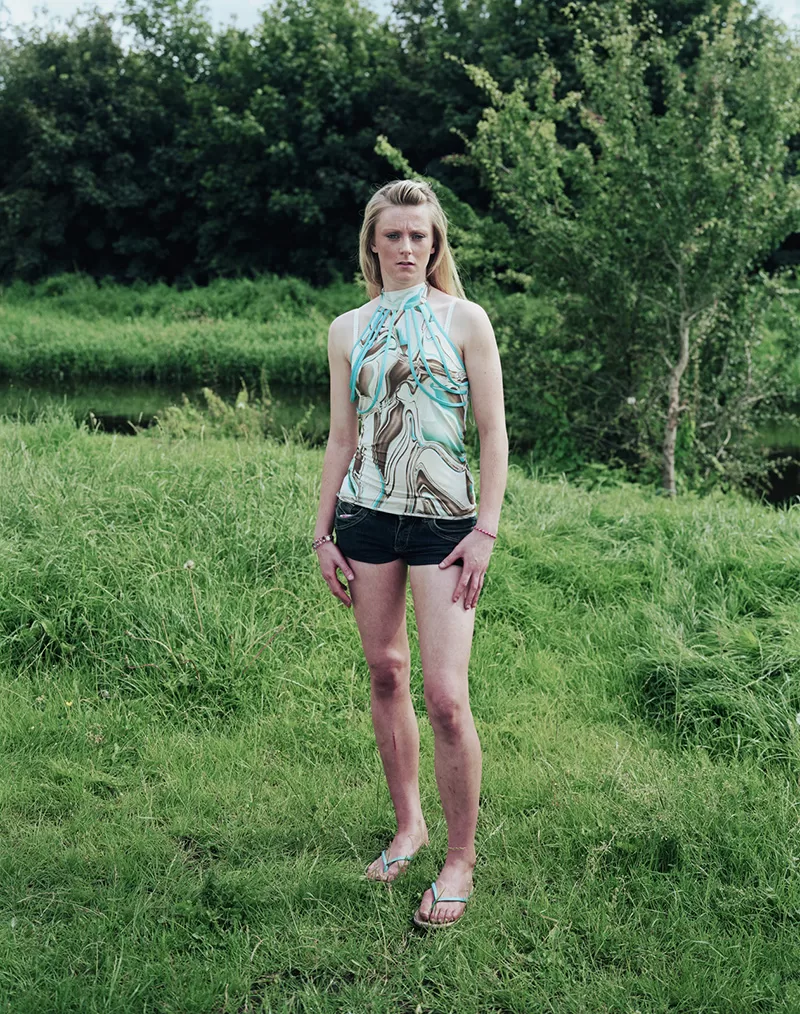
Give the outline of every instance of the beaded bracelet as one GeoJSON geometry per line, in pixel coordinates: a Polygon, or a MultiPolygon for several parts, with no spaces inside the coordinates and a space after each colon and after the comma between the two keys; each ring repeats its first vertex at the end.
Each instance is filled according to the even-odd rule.
{"type": "Polygon", "coordinates": [[[493,539],[497,539],[497,535],[490,532],[476,525],[474,526],[474,530],[486,535],[493,539]]]}
{"type": "Polygon", "coordinates": [[[328,542],[333,542],[333,534],[325,534],[316,539],[312,543],[312,548],[315,552],[319,548],[324,544],[328,542]]]}

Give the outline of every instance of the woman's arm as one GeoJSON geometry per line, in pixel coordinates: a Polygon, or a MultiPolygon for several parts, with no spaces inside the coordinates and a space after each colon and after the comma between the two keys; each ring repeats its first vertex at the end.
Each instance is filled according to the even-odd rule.
{"type": "MultiPolygon", "coordinates": [[[[315,539],[322,535],[332,533],[337,493],[357,446],[358,438],[358,426],[356,408],[349,398],[350,370],[348,337],[352,334],[352,314],[346,313],[337,318],[330,326],[328,340],[328,352],[330,379],[330,431],[323,464],[319,505],[314,535],[315,539]]],[[[338,567],[350,581],[355,579],[349,563],[334,543],[326,542],[317,551],[323,576],[333,594],[349,607],[350,599],[336,574],[338,567]]]]}
{"type": "Polygon", "coordinates": [[[486,312],[478,304],[466,303],[469,313],[469,336],[464,345],[464,359],[469,381],[471,403],[480,441],[480,488],[478,526],[497,534],[501,509],[507,480],[508,460],[508,442],[505,420],[501,364],[493,329],[486,312]]]}
{"type": "MultiPolygon", "coordinates": [[[[454,322],[464,339],[462,343],[463,357],[469,381],[471,401],[480,439],[480,494],[477,526],[496,535],[507,480],[508,444],[505,423],[501,365],[493,329],[486,313],[479,305],[466,301],[458,306],[454,322]]],[[[474,608],[481,591],[495,541],[481,532],[473,530],[441,563],[441,567],[450,566],[457,558],[462,560],[461,574],[453,596],[454,603],[463,595],[464,608],[474,608]]]]}

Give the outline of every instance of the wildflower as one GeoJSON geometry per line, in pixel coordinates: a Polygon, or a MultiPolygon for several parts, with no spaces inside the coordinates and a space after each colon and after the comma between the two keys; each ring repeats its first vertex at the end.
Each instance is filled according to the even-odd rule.
{"type": "Polygon", "coordinates": [[[636,404],[637,400],[636,397],[631,395],[626,398],[626,400],[627,404],[632,406],[636,404]]]}
{"type": "Polygon", "coordinates": [[[64,702],[66,706],[67,707],[71,707],[73,703],[73,701],[71,700],[64,702]]]}
{"type": "Polygon", "coordinates": [[[195,567],[195,563],[192,559],[188,559],[183,565],[183,569],[192,571],[195,567]]]}

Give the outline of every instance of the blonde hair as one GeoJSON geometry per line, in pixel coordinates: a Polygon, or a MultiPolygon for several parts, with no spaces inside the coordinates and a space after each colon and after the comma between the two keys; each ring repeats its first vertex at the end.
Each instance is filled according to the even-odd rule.
{"type": "Polygon", "coordinates": [[[427,267],[426,279],[431,286],[460,298],[465,298],[464,290],[447,239],[447,219],[435,192],[429,184],[420,180],[407,179],[393,181],[384,185],[373,194],[366,206],[359,241],[359,262],[370,299],[379,295],[383,285],[378,255],[371,250],[378,218],[382,211],[392,206],[429,206],[431,211],[431,221],[434,233],[435,251],[427,267]]]}

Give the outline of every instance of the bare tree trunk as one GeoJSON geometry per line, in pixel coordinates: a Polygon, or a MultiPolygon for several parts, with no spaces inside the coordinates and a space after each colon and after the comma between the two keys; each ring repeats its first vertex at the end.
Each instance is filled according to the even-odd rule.
{"type": "Polygon", "coordinates": [[[671,496],[676,496],[675,473],[675,447],[680,408],[680,383],[689,360],[689,316],[682,312],[679,323],[680,353],[677,363],[671,367],[668,378],[668,408],[662,459],[662,478],[664,491],[671,496]]]}

